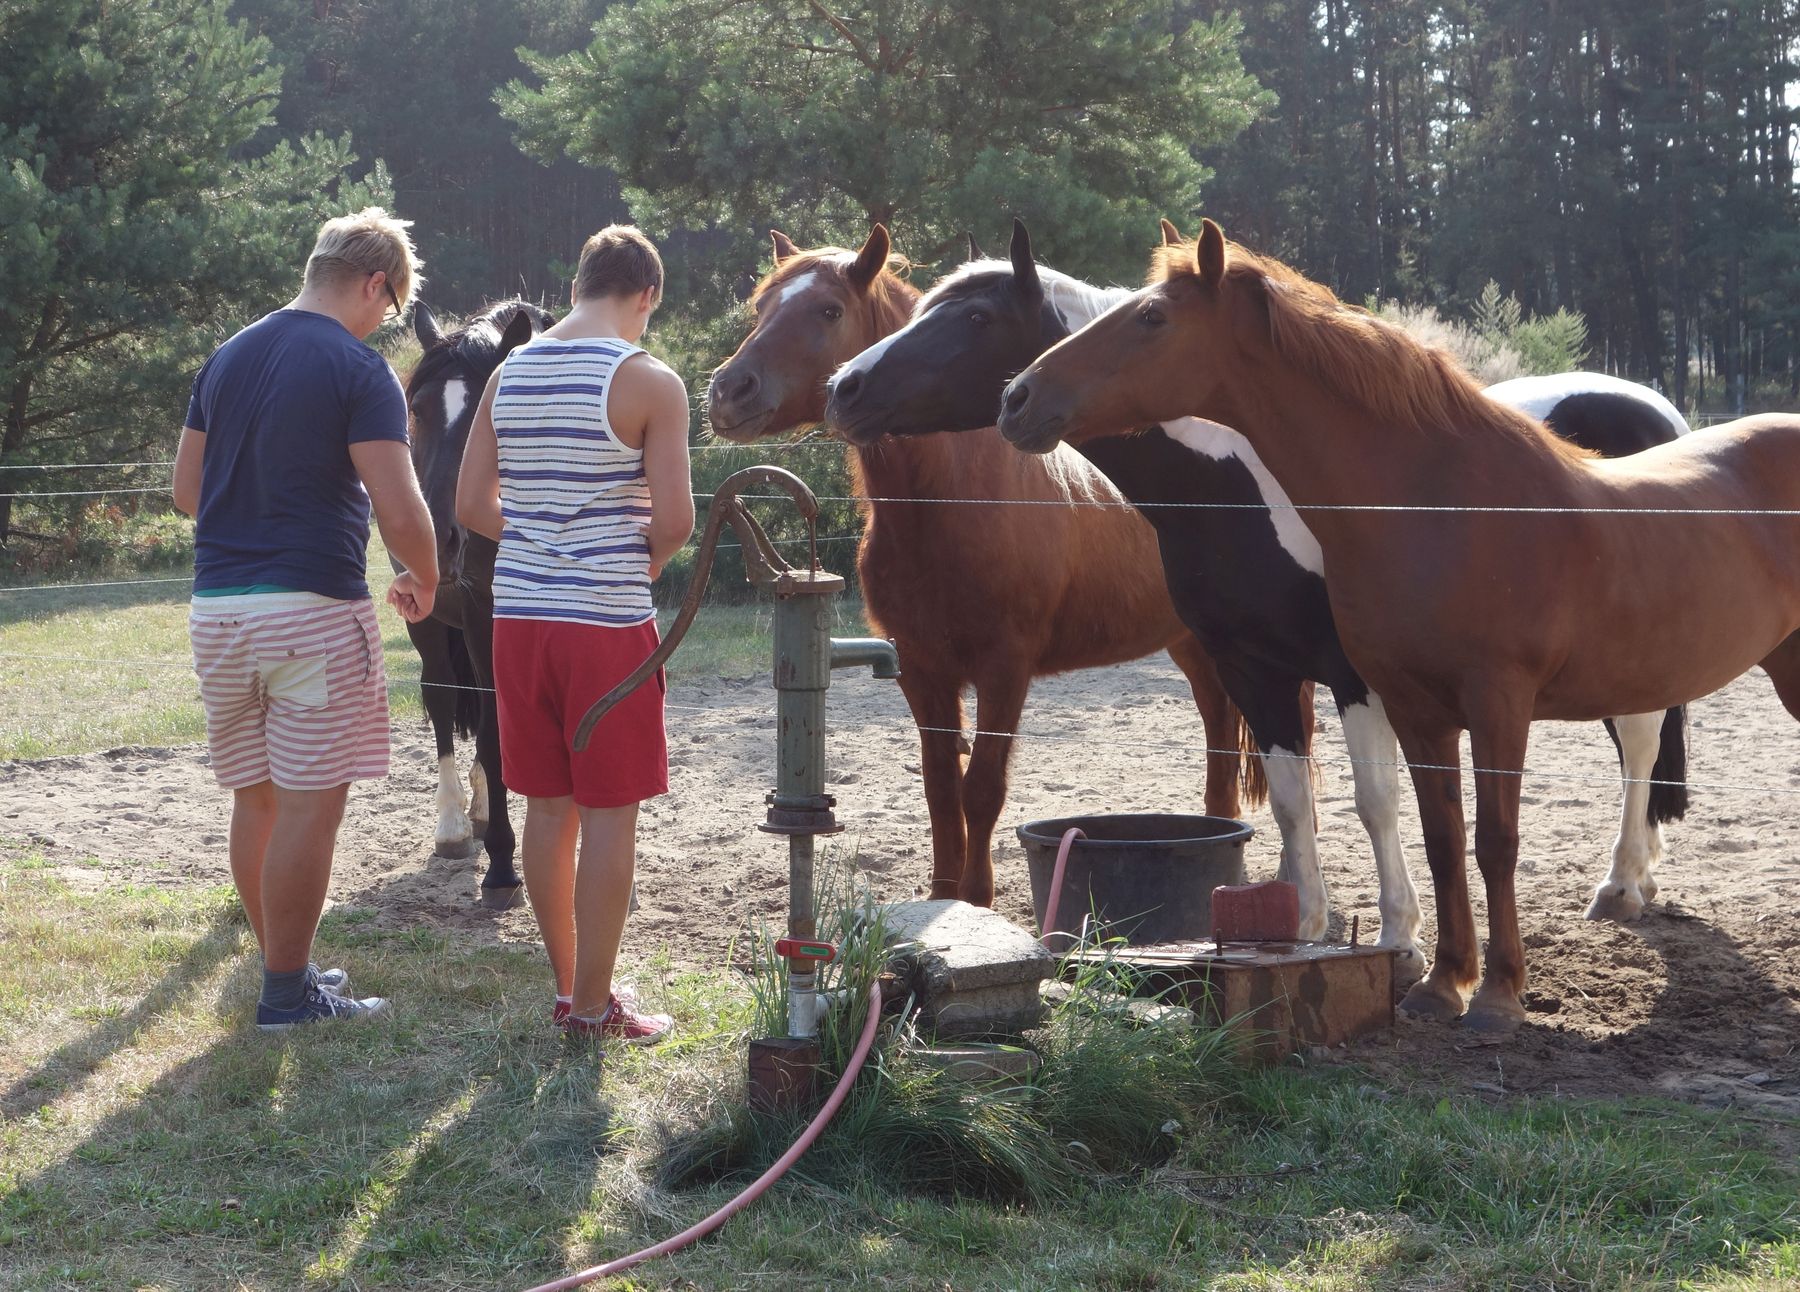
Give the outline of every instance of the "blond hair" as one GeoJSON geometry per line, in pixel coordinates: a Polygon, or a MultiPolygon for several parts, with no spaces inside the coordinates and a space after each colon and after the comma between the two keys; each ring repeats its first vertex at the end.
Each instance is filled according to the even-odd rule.
{"type": "Polygon", "coordinates": [[[590,237],[582,248],[573,293],[577,301],[612,296],[629,296],[654,288],[660,300],[664,278],[663,264],[655,244],[635,226],[614,224],[602,229],[590,237]]]}
{"type": "Polygon", "coordinates": [[[304,284],[310,288],[383,272],[402,310],[409,304],[416,290],[423,284],[422,267],[409,233],[412,222],[394,217],[381,207],[370,207],[325,222],[306,264],[304,284]]]}

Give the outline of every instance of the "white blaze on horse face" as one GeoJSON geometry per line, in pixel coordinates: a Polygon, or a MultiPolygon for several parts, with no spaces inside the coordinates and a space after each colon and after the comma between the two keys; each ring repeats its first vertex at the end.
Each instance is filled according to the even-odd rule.
{"type": "Polygon", "coordinates": [[[1421,918],[1419,899],[1405,861],[1397,820],[1401,798],[1396,738],[1379,698],[1370,692],[1366,703],[1347,706],[1341,711],[1345,741],[1352,764],[1357,812],[1371,840],[1378,878],[1380,926],[1377,946],[1396,950],[1395,970],[1396,986],[1409,986],[1423,976],[1426,961],[1417,939],[1421,918]]]}
{"type": "Polygon", "coordinates": [[[837,381],[844,376],[853,372],[866,374],[880,359],[887,349],[907,333],[913,327],[911,323],[899,330],[886,336],[841,365],[828,382],[828,390],[834,389],[837,381]]]}
{"type": "Polygon", "coordinates": [[[453,427],[468,404],[469,394],[469,385],[465,379],[458,378],[445,381],[443,388],[445,405],[444,424],[445,428],[453,427]]]}
{"type": "Polygon", "coordinates": [[[1322,552],[1318,542],[1286,494],[1243,435],[1220,424],[1190,416],[1166,423],[1161,428],[1169,437],[1198,454],[1220,461],[1236,458],[1249,469],[1267,507],[1280,545],[1301,568],[1320,576],[1324,574],[1322,552]]]}
{"type": "Polygon", "coordinates": [[[777,305],[783,305],[787,303],[793,298],[803,293],[816,284],[817,276],[816,272],[809,272],[801,275],[783,287],[777,299],[777,305]]]}
{"type": "Polygon", "coordinates": [[[1320,939],[1326,931],[1328,900],[1317,851],[1311,763],[1305,755],[1273,746],[1263,757],[1271,810],[1281,837],[1281,857],[1277,878],[1296,885],[1299,911],[1299,936],[1303,939],[1320,939]]]}

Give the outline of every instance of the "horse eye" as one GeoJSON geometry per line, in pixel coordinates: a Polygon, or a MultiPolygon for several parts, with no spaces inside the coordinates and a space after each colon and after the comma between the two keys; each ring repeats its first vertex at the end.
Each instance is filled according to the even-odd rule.
{"type": "Polygon", "coordinates": [[[834,304],[825,306],[821,312],[827,321],[836,321],[841,318],[843,313],[842,308],[834,304]]]}
{"type": "Polygon", "coordinates": [[[1145,325],[1154,327],[1163,325],[1166,321],[1166,317],[1160,309],[1153,306],[1142,310],[1138,316],[1140,322],[1145,325]]]}
{"type": "Polygon", "coordinates": [[[968,321],[977,326],[983,326],[987,324],[989,320],[989,316],[986,312],[979,310],[972,310],[968,316],[968,321]]]}

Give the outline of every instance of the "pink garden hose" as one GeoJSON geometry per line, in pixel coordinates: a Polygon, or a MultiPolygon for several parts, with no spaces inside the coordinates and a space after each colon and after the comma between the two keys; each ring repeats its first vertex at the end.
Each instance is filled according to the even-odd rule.
{"type": "Polygon", "coordinates": [[[1048,949],[1048,939],[1055,930],[1060,896],[1068,858],[1074,841],[1086,837],[1081,827],[1070,827],[1062,836],[1055,862],[1039,941],[1048,949]]]}
{"type": "Polygon", "coordinates": [[[821,1109],[786,1153],[743,1191],[706,1218],[678,1234],[651,1247],[534,1288],[529,1292],[554,1292],[579,1287],[600,1278],[617,1274],[648,1260],[669,1254],[708,1234],[758,1198],[807,1151],[844,1102],[872,1046],[882,1010],[879,982],[870,985],[868,1012],[861,1035],[844,1072],[821,1109]]]}

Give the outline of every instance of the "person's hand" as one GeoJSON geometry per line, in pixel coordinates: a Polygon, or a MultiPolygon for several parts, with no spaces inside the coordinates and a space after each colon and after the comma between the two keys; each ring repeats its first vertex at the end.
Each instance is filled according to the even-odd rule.
{"type": "Polygon", "coordinates": [[[394,580],[386,596],[387,602],[409,623],[419,623],[430,616],[435,600],[436,586],[422,583],[409,572],[403,571],[394,580]]]}

